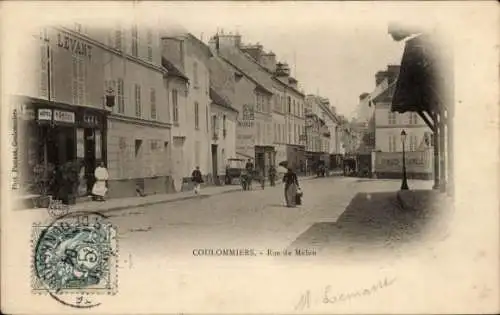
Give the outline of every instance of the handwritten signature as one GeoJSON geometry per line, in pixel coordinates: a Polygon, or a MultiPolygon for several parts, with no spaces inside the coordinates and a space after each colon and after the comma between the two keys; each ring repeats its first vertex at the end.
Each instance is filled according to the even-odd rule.
{"type": "MultiPolygon", "coordinates": [[[[385,278],[384,280],[381,280],[371,286],[354,291],[350,292],[346,292],[334,294],[331,293],[332,288],[331,285],[327,285],[324,289],[322,301],[323,304],[333,304],[341,302],[345,302],[350,300],[367,296],[377,293],[378,291],[386,288],[392,285],[396,280],[396,278],[389,279],[385,278]]],[[[295,307],[295,310],[302,310],[310,308],[311,304],[311,290],[306,290],[301,296],[299,301],[295,307]]]]}

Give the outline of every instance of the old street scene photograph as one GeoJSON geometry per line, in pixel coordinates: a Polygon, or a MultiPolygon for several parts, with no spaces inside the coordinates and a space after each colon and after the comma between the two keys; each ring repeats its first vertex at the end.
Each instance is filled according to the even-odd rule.
{"type": "Polygon", "coordinates": [[[437,27],[414,24],[396,16],[350,21],[294,25],[290,19],[255,23],[250,16],[238,17],[237,13],[210,18],[218,9],[206,7],[205,19],[181,19],[193,8],[159,9],[151,18],[135,10],[136,18],[95,22],[91,17],[38,27],[23,39],[32,49],[17,48],[16,53],[29,59],[15,79],[20,82],[10,96],[15,142],[11,188],[14,193],[12,211],[48,217],[49,213],[96,212],[106,215],[117,226],[121,252],[137,265],[177,259],[207,261],[214,258],[242,256],[246,259],[293,260],[363,261],[378,254],[386,260],[403,254],[425,241],[438,242],[447,237],[447,218],[454,192],[453,153],[454,90],[452,52],[437,27]]]}

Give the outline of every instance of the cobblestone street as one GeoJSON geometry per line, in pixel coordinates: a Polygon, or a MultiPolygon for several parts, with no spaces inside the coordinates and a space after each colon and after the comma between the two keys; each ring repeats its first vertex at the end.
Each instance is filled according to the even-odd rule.
{"type": "MultiPolygon", "coordinates": [[[[111,211],[106,213],[119,228],[122,251],[127,251],[142,259],[152,259],[156,257],[164,259],[193,259],[193,249],[246,248],[265,251],[269,249],[281,250],[290,247],[316,248],[320,250],[328,244],[338,246],[338,242],[349,240],[349,232],[354,242],[373,237],[363,226],[365,218],[353,212],[352,207],[363,210],[370,209],[371,213],[377,213],[379,225],[393,224],[386,211],[393,211],[397,205],[387,203],[396,202],[395,196],[400,184],[399,180],[363,180],[341,177],[331,177],[301,181],[304,193],[303,205],[296,208],[286,208],[283,201],[282,186],[268,187],[263,190],[259,187],[247,192],[239,191],[159,204],[116,211],[111,211]],[[337,224],[347,228],[348,234],[337,234],[337,224]],[[331,238],[338,238],[336,243],[331,243],[331,238]]],[[[421,181],[410,181],[411,185],[416,188],[429,188],[432,183],[421,181]]],[[[384,237],[386,232],[383,228],[380,237],[384,237]]]]}

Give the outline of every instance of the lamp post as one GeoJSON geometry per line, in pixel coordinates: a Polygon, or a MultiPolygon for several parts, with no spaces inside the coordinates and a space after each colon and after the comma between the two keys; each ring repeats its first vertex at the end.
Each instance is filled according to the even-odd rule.
{"type": "Polygon", "coordinates": [[[405,130],[402,130],[401,135],[402,145],[403,151],[403,161],[402,165],[403,177],[402,181],[401,190],[407,190],[409,189],[407,181],[406,167],[405,156],[405,146],[406,134],[405,130]]]}

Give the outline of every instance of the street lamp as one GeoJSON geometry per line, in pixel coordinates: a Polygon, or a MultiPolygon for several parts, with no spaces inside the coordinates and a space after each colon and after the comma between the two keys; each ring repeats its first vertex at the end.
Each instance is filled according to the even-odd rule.
{"type": "Polygon", "coordinates": [[[407,181],[406,167],[405,156],[405,142],[407,134],[406,134],[405,130],[402,130],[401,135],[402,145],[403,151],[403,162],[402,166],[403,176],[401,188],[401,190],[407,190],[409,189],[407,181]]]}

